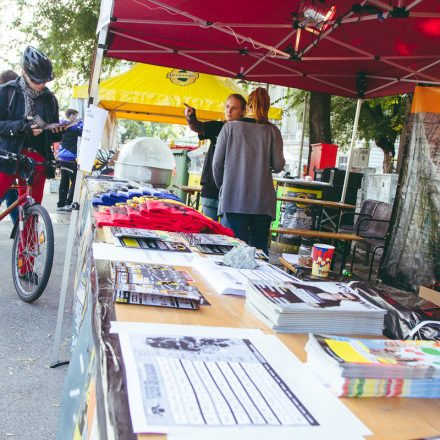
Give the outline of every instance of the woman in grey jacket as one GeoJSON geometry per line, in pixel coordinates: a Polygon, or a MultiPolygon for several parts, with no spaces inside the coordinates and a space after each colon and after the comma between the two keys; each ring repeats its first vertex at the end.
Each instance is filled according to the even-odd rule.
{"type": "Polygon", "coordinates": [[[223,214],[237,237],[251,245],[268,252],[268,244],[270,224],[275,217],[276,205],[276,196],[271,172],[280,172],[285,164],[283,152],[283,143],[280,130],[268,121],[268,113],[270,105],[270,98],[265,88],[258,88],[250,94],[248,101],[248,113],[251,117],[229,122],[224,125],[217,139],[217,144],[213,160],[213,173],[216,184],[220,188],[219,205],[219,214],[223,214]]]}

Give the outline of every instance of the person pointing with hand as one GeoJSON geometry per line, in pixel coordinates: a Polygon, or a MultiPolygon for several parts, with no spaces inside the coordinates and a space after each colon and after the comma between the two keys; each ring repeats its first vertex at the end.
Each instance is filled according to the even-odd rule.
{"type": "MultiPolygon", "coordinates": [[[[225,104],[223,121],[212,121],[202,122],[197,119],[196,114],[196,109],[185,104],[186,107],[184,112],[189,126],[191,130],[197,133],[200,140],[210,139],[210,145],[205,160],[202,172],[201,179],[202,191],[201,191],[202,213],[216,221],[218,220],[218,209],[219,189],[216,185],[212,172],[212,162],[215,150],[217,138],[225,122],[237,120],[243,117],[246,111],[246,100],[241,94],[232,94],[227,97],[225,104]]],[[[221,224],[228,226],[224,218],[221,224]]]]}

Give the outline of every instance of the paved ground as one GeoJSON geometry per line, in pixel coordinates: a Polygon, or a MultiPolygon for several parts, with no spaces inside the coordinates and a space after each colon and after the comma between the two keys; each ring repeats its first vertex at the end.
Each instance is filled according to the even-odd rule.
{"type": "MultiPolygon", "coordinates": [[[[12,225],[9,221],[0,221],[0,383],[0,439],[21,440],[51,440],[56,438],[58,413],[64,378],[68,367],[64,366],[53,369],[49,367],[52,359],[52,351],[58,308],[68,229],[69,214],[57,215],[55,210],[57,195],[49,192],[49,185],[46,186],[44,204],[48,209],[54,222],[55,242],[55,261],[48,287],[41,297],[34,304],[27,304],[18,299],[13,286],[11,275],[11,253],[12,241],[9,236],[12,225]]],[[[68,295],[59,359],[69,359],[71,312],[71,295],[68,295]]]]}

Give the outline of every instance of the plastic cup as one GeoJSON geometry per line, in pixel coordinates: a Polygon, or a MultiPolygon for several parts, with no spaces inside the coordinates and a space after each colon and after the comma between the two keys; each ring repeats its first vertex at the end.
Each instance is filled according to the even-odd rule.
{"type": "Polygon", "coordinates": [[[314,244],[312,250],[312,261],[313,259],[312,268],[312,275],[320,277],[328,277],[328,275],[332,261],[334,255],[335,247],[330,245],[324,244],[314,244]]]}

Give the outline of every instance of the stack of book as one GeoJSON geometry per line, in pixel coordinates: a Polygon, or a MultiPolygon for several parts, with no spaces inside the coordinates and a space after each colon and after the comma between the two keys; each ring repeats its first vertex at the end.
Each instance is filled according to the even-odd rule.
{"type": "Polygon", "coordinates": [[[259,280],[263,282],[281,282],[291,280],[292,277],[277,267],[259,259],[256,260],[258,265],[253,269],[241,269],[228,266],[223,263],[223,257],[217,256],[210,256],[208,257],[196,257],[193,264],[195,269],[199,272],[218,294],[223,294],[241,296],[245,296],[247,290],[248,282],[252,280],[259,280]]]}
{"type": "Polygon", "coordinates": [[[133,228],[114,227],[110,228],[115,245],[125,247],[162,251],[183,252],[191,252],[191,251],[183,239],[176,233],[164,231],[133,228]]]}
{"type": "Polygon", "coordinates": [[[306,348],[307,354],[307,364],[317,377],[330,388],[333,393],[341,397],[402,397],[425,398],[440,398],[440,341],[411,341],[376,339],[357,339],[344,337],[317,335],[310,335],[306,348]]]}
{"type": "Polygon", "coordinates": [[[246,299],[246,306],[275,331],[289,333],[318,333],[327,332],[337,334],[358,334],[381,335],[386,311],[372,304],[358,294],[345,283],[335,282],[308,282],[295,279],[279,282],[267,282],[263,280],[251,280],[248,284],[246,299]]]}
{"type": "Polygon", "coordinates": [[[185,240],[188,245],[194,247],[200,252],[205,254],[222,255],[227,253],[234,247],[243,243],[242,241],[236,238],[218,234],[190,233],[180,233],[179,235],[185,240]]]}
{"type": "Polygon", "coordinates": [[[171,266],[135,263],[123,262],[118,262],[114,264],[115,284],[115,294],[114,301],[120,303],[186,309],[198,309],[200,304],[206,304],[206,301],[196,286],[192,284],[194,280],[188,272],[183,270],[178,270],[171,266]]]}

